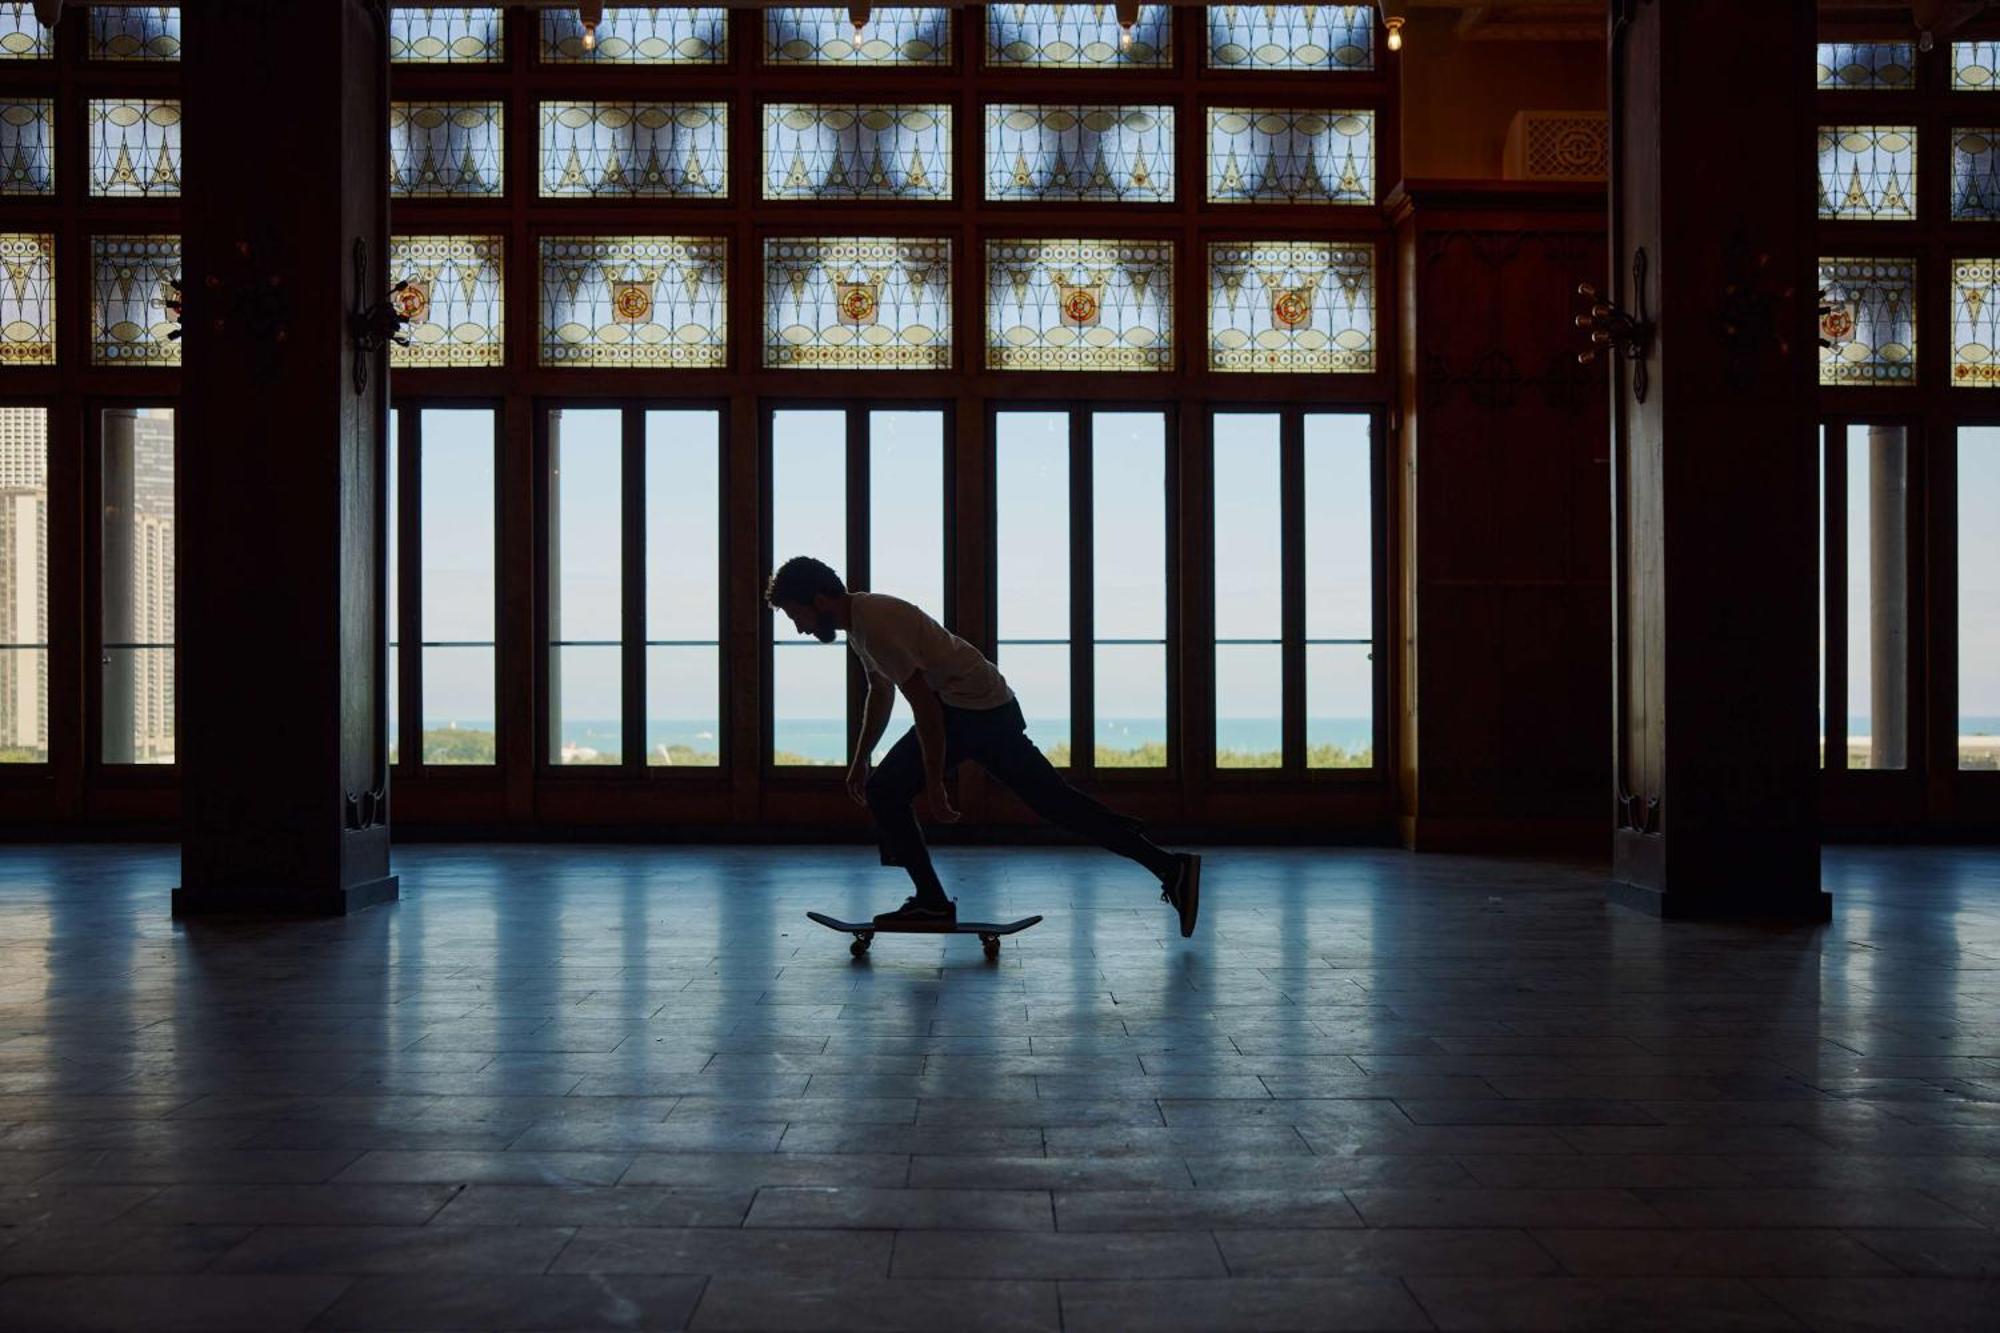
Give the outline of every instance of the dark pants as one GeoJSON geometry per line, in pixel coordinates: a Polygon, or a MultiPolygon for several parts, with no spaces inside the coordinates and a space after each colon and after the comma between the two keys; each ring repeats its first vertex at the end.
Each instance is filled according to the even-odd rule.
{"type": "MultiPolygon", "coordinates": [[[[1069,784],[1025,734],[1025,722],[1017,701],[989,710],[966,710],[943,705],[947,773],[966,760],[975,761],[1006,785],[1041,818],[1082,838],[1135,861],[1164,879],[1175,866],[1174,858],[1142,835],[1138,820],[1114,812],[1069,784]]],[[[919,898],[935,901],[944,897],[911,803],[926,787],[921,743],[914,727],[895,744],[867,780],[866,797],[878,827],[882,864],[904,866],[913,880],[919,898]]]]}

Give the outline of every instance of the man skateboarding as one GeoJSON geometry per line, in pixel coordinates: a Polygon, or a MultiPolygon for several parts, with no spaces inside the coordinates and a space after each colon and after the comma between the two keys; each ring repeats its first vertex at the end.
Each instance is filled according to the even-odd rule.
{"type": "Polygon", "coordinates": [[[846,780],[848,795],[871,810],[877,825],[883,864],[904,867],[916,891],[899,909],[876,916],[878,925],[951,927],[956,921],[955,904],[944,894],[911,806],[917,793],[925,793],[934,818],[950,823],[960,818],[945,787],[945,774],[967,759],[977,762],[1047,821],[1147,867],[1162,884],[1162,898],[1176,909],[1182,937],[1191,936],[1197,921],[1201,857],[1166,851],[1144,836],[1137,820],[1118,814],[1071,786],[1029,739],[1019,703],[998,668],[972,645],[949,632],[918,607],[892,596],[848,590],[831,567],[802,555],[788,560],[770,578],[764,600],[791,620],[798,632],[830,643],[842,629],[870,680],[865,712],[846,780]],[[869,759],[888,722],[896,689],[908,700],[915,723],[871,773],[869,759]]]}

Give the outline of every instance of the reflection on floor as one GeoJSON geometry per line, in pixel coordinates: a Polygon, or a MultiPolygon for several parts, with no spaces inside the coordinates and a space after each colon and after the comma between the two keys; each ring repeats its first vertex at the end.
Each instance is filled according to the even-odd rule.
{"type": "Polygon", "coordinates": [[[482,847],[403,848],[403,902],[347,921],[175,928],[165,913],[177,862],[169,849],[17,848],[0,851],[0,1328],[764,1329],[1993,1328],[2000,1252],[2000,852],[1829,850],[1836,921],[1821,930],[1665,925],[1603,906],[1598,875],[1565,865],[1360,851],[1219,850],[1211,857],[1200,933],[1183,943],[1142,871],[1080,850],[944,851],[965,914],[1049,916],[986,963],[975,938],[881,937],[864,963],[802,913],[866,914],[901,899],[903,884],[863,849],[651,849],[482,847]]]}

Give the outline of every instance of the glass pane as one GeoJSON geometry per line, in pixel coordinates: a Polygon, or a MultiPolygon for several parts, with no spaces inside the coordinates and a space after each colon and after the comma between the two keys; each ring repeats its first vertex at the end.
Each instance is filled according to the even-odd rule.
{"type": "Polygon", "coordinates": [[[1170,370],[1173,364],[1172,323],[1174,248],[1172,241],[1034,240],[988,240],[987,245],[987,368],[1099,371],[1170,370]]]}
{"type": "Polygon", "coordinates": [[[727,62],[727,7],[637,6],[606,6],[593,38],[583,27],[578,5],[546,7],[541,12],[541,60],[551,63],[682,64],[721,64],[727,62]]]}
{"type": "Polygon", "coordinates": [[[1070,716],[1071,654],[1069,644],[1013,643],[1001,641],[996,663],[1022,706],[1028,736],[1056,767],[1070,767],[1072,760],[1072,724],[1070,716]]]}
{"type": "Polygon", "coordinates": [[[1828,310],[1820,319],[1819,337],[1827,345],[1820,348],[1820,384],[1913,384],[1916,360],[1916,260],[1895,258],[1829,258],[1820,260],[1819,281],[1826,294],[1822,299],[1828,310]]]}
{"type": "Polygon", "coordinates": [[[0,233],[0,308],[0,365],[54,365],[56,308],[54,299],[55,243],[53,234],[0,233]]]}
{"type": "Polygon", "coordinates": [[[48,553],[47,411],[39,407],[0,406],[0,763],[44,763],[48,761],[48,654],[49,624],[48,553]]]}
{"type": "MultiPolygon", "coordinates": [[[[841,572],[846,562],[846,413],[827,410],[775,411],[772,420],[771,469],[773,568],[795,555],[809,555],[841,572]]],[[[773,610],[773,764],[840,763],[846,760],[847,675],[844,633],[830,646],[798,635],[786,616],[773,610]]]]}
{"type": "Polygon", "coordinates": [[[930,201],[952,199],[951,109],[948,105],[820,104],[771,104],[764,107],[763,198],[930,201]]]}
{"type": "Polygon", "coordinates": [[[2000,129],[1988,128],[1976,129],[1953,129],[1951,216],[1957,220],[2000,220],[2000,129]]]}
{"type": "MultiPolygon", "coordinates": [[[[1988,41],[1954,41],[1952,45],[1953,61],[1952,88],[1961,91],[1993,91],[1996,87],[1996,70],[2000,68],[2000,42],[1988,41]]],[[[1906,75],[1903,83],[1896,86],[1910,86],[1906,75]]],[[[1910,63],[1906,56],[1904,64],[1910,63]]]]}
{"type": "Polygon", "coordinates": [[[552,649],[550,661],[552,680],[550,704],[551,762],[563,765],[618,765],[622,760],[621,649],[615,646],[558,646],[552,649]]]}
{"type": "Polygon", "coordinates": [[[1906,431],[1897,426],[1850,426],[1847,437],[1848,768],[1853,769],[1903,769],[1908,764],[1908,715],[1906,465],[1906,431]]]}
{"type": "Polygon", "coordinates": [[[1172,66],[1171,5],[1140,5],[1135,25],[1123,32],[1112,4],[1026,4],[1010,3],[987,5],[986,65],[993,67],[1069,68],[1074,69],[1167,68],[1172,66]]]}
{"type": "MultiPolygon", "coordinates": [[[[421,412],[420,576],[422,593],[421,634],[426,643],[465,642],[489,644],[495,639],[495,428],[493,411],[427,409],[421,412]]],[[[426,719],[434,715],[428,697],[433,682],[426,676],[426,719]]],[[[483,696],[490,701],[490,681],[483,696]]]]}
{"type": "Polygon", "coordinates": [[[1916,129],[1912,126],[1821,126],[1818,136],[1819,216],[1828,219],[1874,221],[1907,220],[1916,217],[1916,129]]]}
{"type": "Polygon", "coordinates": [[[180,343],[169,336],[179,331],[179,315],[171,306],[178,302],[181,265],[179,236],[102,236],[92,236],[92,363],[100,365],[179,365],[180,343]]]}
{"type": "Polygon", "coordinates": [[[1208,60],[1210,68],[1338,71],[1372,69],[1376,18],[1374,4],[1227,4],[1207,6],[1208,60]]]}
{"type": "Polygon", "coordinates": [[[1234,241],[1209,244],[1210,369],[1229,372],[1324,372],[1371,373],[1376,369],[1374,247],[1309,241],[1234,241]]]}
{"type": "Polygon", "coordinates": [[[1255,108],[1209,108],[1208,199],[1212,202],[1344,203],[1367,204],[1374,200],[1374,113],[1369,111],[1331,111],[1255,108]]]}
{"type": "Polygon", "coordinates": [[[541,238],[540,363],[545,366],[712,368],[726,364],[725,275],[728,243],[725,238],[592,236],[541,238]]]}
{"type": "Polygon", "coordinates": [[[170,408],[117,408],[102,414],[102,581],[101,630],[104,655],[102,761],[110,764],[173,763],[175,748],[175,415],[170,408]]]}
{"type": "Polygon", "coordinates": [[[1953,333],[1952,384],[1956,387],[1993,387],[2000,382],[2000,318],[2000,282],[1996,282],[1996,261],[1989,259],[1956,259],[1952,261],[1953,333]]]}
{"type": "Polygon", "coordinates": [[[505,238],[501,236],[393,236],[390,249],[390,279],[408,284],[396,299],[409,322],[403,330],[411,345],[390,347],[390,363],[394,368],[503,366],[505,354],[503,281],[505,238]]]}
{"type": "Polygon", "coordinates": [[[427,646],[422,647],[423,707],[421,726],[421,762],[427,765],[491,765],[497,762],[495,691],[495,650],[489,646],[427,646]]]}
{"type": "Polygon", "coordinates": [[[951,367],[951,243],[947,238],[766,239],[764,366],[772,368],[945,369],[951,367]]]}
{"type": "Polygon", "coordinates": [[[1317,413],[1304,416],[1306,701],[1307,767],[1368,767],[1373,761],[1374,701],[1373,679],[1374,589],[1371,419],[1363,413],[1317,413]]]}
{"type": "Polygon", "coordinates": [[[1003,201],[1116,201],[1164,203],[1175,200],[1173,109],[1170,105],[1126,106],[1069,106],[993,104],[986,108],[986,198],[1003,201]]]}
{"type": "Polygon", "coordinates": [[[35,17],[32,0],[0,0],[0,59],[44,60],[53,56],[53,30],[41,24],[35,17]]]}
{"type": "Polygon", "coordinates": [[[175,61],[181,59],[181,15],[179,6],[155,5],[116,8],[94,5],[89,8],[88,57],[94,60],[175,61]]]}
{"type": "Polygon", "coordinates": [[[540,194],[546,198],[668,198],[721,199],[727,196],[727,106],[721,103],[628,103],[552,101],[540,104],[540,194]]]}
{"type": "Polygon", "coordinates": [[[1282,750],[1282,532],[1280,418],[1275,414],[1220,414],[1213,418],[1213,524],[1217,766],[1222,767],[1276,767],[1282,750]]]}
{"type": "Polygon", "coordinates": [[[719,670],[719,617],[721,541],[720,414],[711,410],[654,410],[646,414],[645,503],[647,764],[667,766],[712,765],[720,763],[719,670]]]}
{"type": "Polygon", "coordinates": [[[89,191],[92,196],[136,198],[178,197],[181,192],[181,103],[177,100],[93,99],[88,102],[90,153],[89,191]]]}
{"type": "Polygon", "coordinates": [[[876,7],[860,9],[866,21],[858,28],[851,17],[857,11],[847,7],[784,7],[765,9],[765,63],[769,65],[836,65],[854,67],[951,64],[951,10],[945,7],[876,7]]]}
{"type": "Polygon", "coordinates": [[[2000,511],[2000,427],[1962,427],[1958,432],[1957,488],[1958,496],[1958,622],[1957,761],[1960,769],[2000,770],[2000,527],[1993,519],[2000,511]]]}
{"type": "Polygon", "coordinates": [[[1817,44],[1816,86],[1819,90],[1886,89],[1914,89],[1915,48],[1909,42],[1841,42],[1817,44]]]}
{"type": "Polygon", "coordinates": [[[14,98],[0,103],[0,195],[46,196],[55,193],[52,141],[53,101],[46,99],[14,98]]]}
{"type": "Polygon", "coordinates": [[[1166,763],[1165,641],[1166,637],[1166,416],[1157,412],[1095,412],[1092,417],[1093,514],[1092,518],[1095,703],[1099,751],[1109,746],[1122,766],[1154,766],[1166,763]]]}
{"type": "Polygon", "coordinates": [[[387,755],[389,764],[396,765],[400,762],[399,747],[399,734],[400,660],[398,646],[391,644],[387,659],[385,687],[387,691],[387,755]]]}
{"type": "Polygon", "coordinates": [[[933,410],[876,410],[869,416],[870,591],[890,594],[915,604],[942,623],[945,617],[945,570],[944,413],[933,410]]]}
{"type": "Polygon", "coordinates": [[[504,60],[502,8],[498,6],[452,6],[396,5],[390,13],[390,60],[401,63],[496,63],[504,60]]]}
{"type": "Polygon", "coordinates": [[[392,102],[389,114],[391,197],[496,198],[504,193],[503,170],[504,104],[477,102],[441,103],[392,102]]]}
{"type": "Polygon", "coordinates": [[[1032,738],[1059,766],[1070,762],[1070,591],[1069,416],[1061,412],[1002,412],[995,416],[995,566],[997,662],[1020,701],[1032,738]]]}
{"type": "Polygon", "coordinates": [[[617,410],[571,410],[550,413],[549,496],[549,622],[555,642],[550,658],[550,762],[564,764],[617,764],[622,750],[622,413],[617,410]]]}

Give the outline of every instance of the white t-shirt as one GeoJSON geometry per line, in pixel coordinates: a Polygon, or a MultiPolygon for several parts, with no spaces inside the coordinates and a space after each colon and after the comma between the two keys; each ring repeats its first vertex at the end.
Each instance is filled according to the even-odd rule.
{"type": "Polygon", "coordinates": [[[866,669],[899,685],[919,670],[943,704],[963,709],[981,710],[1005,706],[1015,695],[997,668],[975,647],[947,630],[917,606],[890,595],[856,592],[851,597],[851,621],[846,638],[866,669]]]}

